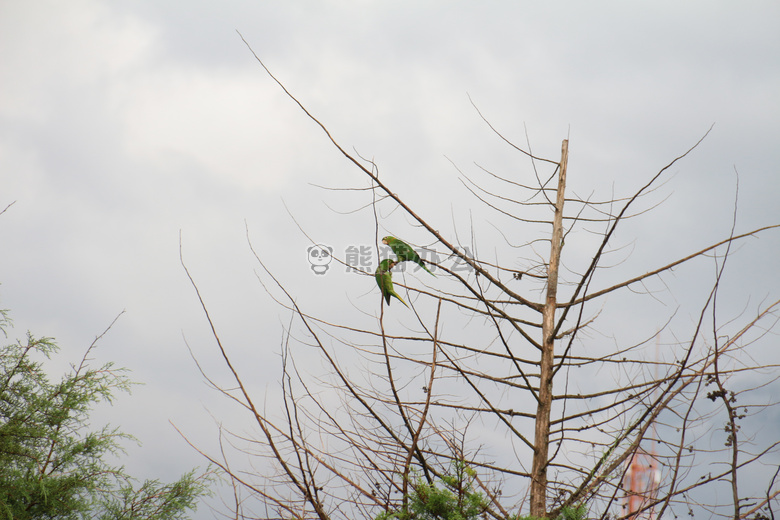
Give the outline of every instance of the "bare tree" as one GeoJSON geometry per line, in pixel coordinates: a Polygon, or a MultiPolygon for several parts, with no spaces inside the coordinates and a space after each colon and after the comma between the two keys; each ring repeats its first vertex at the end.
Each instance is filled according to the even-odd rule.
{"type": "Polygon", "coordinates": [[[261,269],[260,280],[291,315],[282,346],[282,413],[267,412],[257,401],[210,317],[205,300],[197,293],[221,355],[234,380],[225,385],[202,374],[217,389],[244,408],[260,430],[258,438],[221,430],[222,453],[205,455],[229,475],[235,489],[235,518],[375,518],[380,512],[405,511],[411,496],[422,484],[434,484],[464,466],[484,499],[483,517],[512,518],[522,512],[537,517],[557,516],[564,507],[587,503],[592,515],[618,518],[685,513],[701,506],[714,515],[735,518],[768,517],[780,491],[773,470],[764,482],[744,482],[738,477],[762,462],[777,467],[778,440],[754,447],[739,427],[745,418],[775,403],[751,399],[752,392],[777,383],[777,366],[756,361],[751,352],[776,324],[780,301],[764,304],[752,314],[722,320],[717,311],[718,295],[733,244],[780,226],[773,225],[738,233],[735,226],[722,240],[636,276],[605,284],[602,274],[618,228],[648,210],[639,203],[665,181],[665,174],[699,144],[672,160],[631,196],[604,201],[566,195],[568,140],[563,140],[560,159],[540,158],[490,127],[508,145],[529,158],[529,181],[519,182],[481,167],[478,179],[459,170],[463,185],[495,215],[496,226],[517,255],[492,261],[464,251],[455,232],[447,234],[414,211],[379,175],[375,164],[345,150],[322,123],[277,80],[255,54],[263,68],[365,178],[375,221],[377,244],[383,227],[376,208],[398,208],[419,226],[439,254],[469,268],[465,271],[438,262],[436,284],[405,283],[417,321],[415,327],[400,331],[388,326],[383,304],[372,326],[327,322],[315,310],[303,309],[249,243],[261,269]],[[661,356],[653,353],[663,329],[630,345],[595,336],[606,296],[632,291],[654,297],[651,285],[679,266],[695,261],[715,266],[712,284],[689,331],[661,356]],[[623,507],[625,474],[632,458],[640,453],[651,456],[659,475],[637,510],[623,507]],[[592,237],[589,255],[567,258],[565,243],[584,236],[592,237]],[[329,372],[316,376],[299,364],[315,352],[329,372]],[[700,441],[718,430],[724,423],[721,449],[700,441]],[[717,491],[724,481],[730,488],[728,496],[717,491]],[[237,462],[252,458],[251,467],[237,462]],[[520,232],[531,240],[517,241],[520,232]]]}

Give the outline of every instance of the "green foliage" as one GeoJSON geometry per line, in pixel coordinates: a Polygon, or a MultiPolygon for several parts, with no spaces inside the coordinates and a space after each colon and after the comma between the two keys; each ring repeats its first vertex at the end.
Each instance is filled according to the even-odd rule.
{"type": "Polygon", "coordinates": [[[488,508],[488,503],[482,494],[474,489],[476,474],[474,470],[461,461],[455,461],[451,472],[441,477],[439,482],[429,483],[420,478],[416,479],[406,505],[398,510],[386,511],[379,515],[375,520],[476,520],[488,508]]]}
{"type": "MultiPolygon", "coordinates": [[[[406,498],[405,505],[398,509],[386,511],[377,516],[375,520],[475,520],[488,517],[486,512],[489,505],[483,494],[475,490],[476,472],[462,461],[455,461],[449,474],[442,476],[438,482],[430,483],[421,478],[416,479],[411,492],[406,498]]],[[[587,509],[584,503],[573,507],[567,506],[562,508],[556,520],[585,520],[587,516],[587,509]]],[[[530,516],[512,515],[506,520],[546,520],[530,516]]]]}
{"type": "MultiPolygon", "coordinates": [[[[556,520],[585,520],[587,517],[587,509],[584,503],[577,506],[566,506],[562,508],[559,514],[556,518],[556,520]]],[[[545,519],[540,519],[533,516],[522,516],[518,515],[510,518],[509,520],[547,520],[545,519]]]]}
{"type": "Polygon", "coordinates": [[[560,516],[561,520],[585,520],[587,517],[587,509],[584,503],[573,507],[569,506],[562,508],[560,516]]]}
{"type": "Polygon", "coordinates": [[[207,492],[207,479],[195,476],[195,471],[186,474],[179,480],[172,484],[163,484],[156,480],[147,480],[137,490],[128,482],[110,496],[102,497],[97,509],[90,517],[104,520],[151,519],[173,519],[184,518],[186,510],[195,510],[197,498],[207,492]]]}
{"type": "MultiPolygon", "coordinates": [[[[36,338],[28,334],[25,344],[19,342],[0,348],[0,520],[49,519],[182,519],[188,509],[194,509],[198,498],[207,493],[208,474],[196,477],[190,472],[171,485],[149,480],[136,489],[121,467],[110,466],[104,459],[124,453],[119,442],[133,438],[115,429],[105,427],[97,431],[87,430],[89,412],[97,402],[112,400],[115,391],[128,391],[131,383],[124,374],[109,363],[96,369],[89,367],[87,357],[94,346],[90,347],[82,361],[56,383],[50,381],[41,362],[32,358],[48,359],[58,349],[51,338],[36,338]]],[[[4,333],[9,321],[5,312],[0,314],[0,328],[4,333]]]]}

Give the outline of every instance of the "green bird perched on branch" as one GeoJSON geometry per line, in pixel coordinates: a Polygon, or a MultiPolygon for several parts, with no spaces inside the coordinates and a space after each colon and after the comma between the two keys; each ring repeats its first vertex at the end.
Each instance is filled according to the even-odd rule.
{"type": "Polygon", "coordinates": [[[407,303],[395,292],[393,288],[392,276],[390,269],[397,263],[390,259],[386,259],[381,261],[375,272],[375,278],[384,298],[389,306],[390,304],[390,297],[393,296],[406,306],[408,307],[407,303]]]}
{"type": "Polygon", "coordinates": [[[392,236],[387,236],[382,239],[383,244],[388,245],[393,251],[397,257],[397,262],[399,263],[405,261],[411,261],[417,264],[430,274],[435,276],[424,264],[419,256],[414,249],[404,242],[392,236]]]}

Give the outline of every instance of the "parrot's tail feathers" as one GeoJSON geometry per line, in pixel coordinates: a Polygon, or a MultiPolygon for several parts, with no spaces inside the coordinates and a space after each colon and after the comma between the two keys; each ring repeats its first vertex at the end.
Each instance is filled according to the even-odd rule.
{"type": "Polygon", "coordinates": [[[429,270],[423,262],[422,259],[419,263],[420,266],[426,271],[430,274],[435,277],[436,275],[429,270]]]}
{"type": "Polygon", "coordinates": [[[395,297],[402,303],[409,308],[409,306],[398,294],[394,294],[395,297]]]}

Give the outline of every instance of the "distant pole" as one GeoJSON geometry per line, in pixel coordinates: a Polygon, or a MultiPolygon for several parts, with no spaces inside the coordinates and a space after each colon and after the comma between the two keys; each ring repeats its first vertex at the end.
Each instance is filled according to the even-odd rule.
{"type": "Polygon", "coordinates": [[[649,453],[639,447],[629,461],[624,477],[624,487],[626,494],[624,507],[629,519],[636,520],[655,520],[655,512],[653,507],[645,509],[656,496],[660,477],[654,450],[649,453]]]}
{"type": "MultiPolygon", "coordinates": [[[[655,422],[652,426],[653,436],[651,443],[651,449],[649,453],[640,447],[637,450],[629,460],[623,483],[626,494],[624,509],[629,518],[633,520],[655,520],[655,511],[653,506],[641,512],[656,496],[660,482],[660,474],[655,449],[655,442],[657,438],[655,422]]],[[[655,360],[656,380],[658,379],[659,337],[657,333],[656,338],[655,360]]]]}

